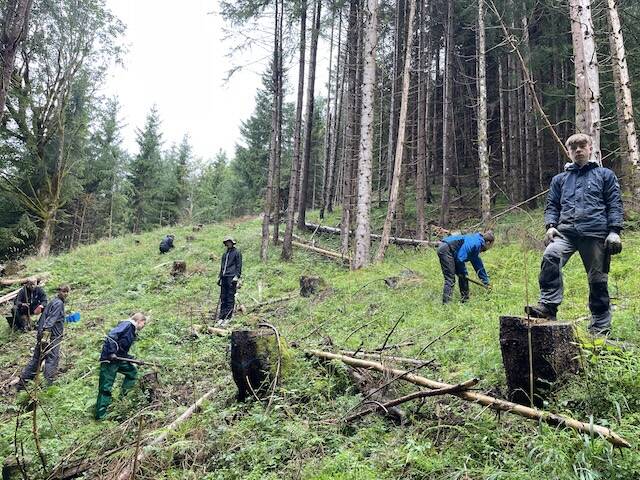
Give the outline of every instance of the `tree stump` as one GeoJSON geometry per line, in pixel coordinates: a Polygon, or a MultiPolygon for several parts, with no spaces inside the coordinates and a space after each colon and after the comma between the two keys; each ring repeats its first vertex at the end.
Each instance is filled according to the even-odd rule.
{"type": "Polygon", "coordinates": [[[194,226],[193,225],[192,230],[194,232],[198,232],[202,230],[203,226],[203,224],[198,224],[194,226]]]}
{"type": "Polygon", "coordinates": [[[186,262],[184,261],[178,261],[178,260],[173,262],[172,270],[171,270],[170,274],[175,278],[179,276],[181,276],[185,274],[187,269],[186,262]]]}
{"type": "Polygon", "coordinates": [[[278,348],[274,332],[266,329],[250,330],[244,330],[234,330],[231,334],[231,368],[234,381],[238,388],[237,400],[244,401],[248,395],[253,396],[252,389],[259,398],[268,391],[272,375],[271,367],[277,363],[278,348]]]}
{"type": "Polygon", "coordinates": [[[160,385],[158,373],[159,372],[154,371],[143,374],[140,380],[140,385],[141,389],[145,396],[148,402],[153,403],[157,399],[157,395],[160,385]]]}
{"type": "Polygon", "coordinates": [[[196,240],[196,237],[193,235],[190,235],[186,236],[186,241],[188,242],[192,242],[196,240]]]}
{"type": "Polygon", "coordinates": [[[310,297],[318,292],[320,288],[321,282],[321,277],[300,276],[300,295],[303,297],[310,297]]]}
{"type": "Polygon", "coordinates": [[[572,323],[515,317],[503,316],[500,319],[500,344],[509,392],[509,396],[512,401],[525,405],[530,405],[530,376],[528,326],[530,323],[531,333],[532,366],[533,374],[533,403],[539,408],[548,394],[552,385],[567,375],[576,374],[579,369],[579,350],[575,336],[574,328],[572,323]]]}

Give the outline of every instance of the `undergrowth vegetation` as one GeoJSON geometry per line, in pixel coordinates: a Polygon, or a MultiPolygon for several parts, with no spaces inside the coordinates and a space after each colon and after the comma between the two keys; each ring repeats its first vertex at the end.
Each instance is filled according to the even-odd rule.
{"type": "MultiPolygon", "coordinates": [[[[256,219],[207,226],[195,234],[190,227],[173,228],[177,247],[166,255],[158,255],[158,242],[168,229],[103,241],[60,256],[27,261],[26,272],[51,272],[46,291],[65,281],[73,287],[66,310],[82,312],[82,322],[66,326],[60,374],[54,386],[39,391],[38,433],[48,470],[73,459],[93,458],[94,468],[85,478],[107,478],[132,456],[140,427],[143,444],[211,387],[220,386],[207,403],[142,464],[136,478],[161,479],[398,479],[635,479],[640,471],[640,367],[635,346],[639,343],[640,299],[640,235],[626,232],[623,253],[612,261],[609,285],[615,307],[612,335],[621,341],[615,346],[583,336],[583,371],[570,382],[555,389],[544,409],[611,427],[634,445],[633,449],[618,451],[602,439],[488,410],[453,397],[438,397],[403,406],[409,421],[401,427],[377,414],[347,425],[341,421],[362,399],[341,363],[324,363],[305,357],[304,348],[370,350],[380,346],[397,320],[402,318],[387,344],[412,344],[396,350],[398,355],[412,357],[433,341],[420,358],[434,360],[422,375],[452,383],[480,377],[478,389],[501,397],[507,394],[498,338],[499,315],[521,314],[524,303],[537,301],[537,275],[542,253],[540,211],[503,217],[496,228],[497,246],[482,255],[494,288],[490,293],[471,284],[471,301],[441,306],[442,281],[435,250],[391,247],[384,262],[353,273],[338,264],[298,250],[290,263],[281,262],[278,249],[271,247],[269,262],[259,263],[260,222],[256,219]],[[234,235],[244,256],[243,285],[237,299],[246,307],[297,292],[300,275],[322,276],[324,289],[313,298],[297,297],[263,310],[234,317],[232,326],[254,326],[263,320],[275,325],[291,347],[287,369],[269,411],[255,399],[237,404],[229,367],[229,339],[204,334],[192,335],[192,324],[205,324],[218,303],[216,282],[224,234],[234,235]],[[105,422],[95,422],[92,415],[97,392],[98,359],[104,334],[118,322],[139,309],[152,317],[132,351],[136,357],[158,363],[160,385],[152,402],[138,389],[123,399],[116,399],[105,422]],[[175,281],[170,275],[171,262],[185,259],[188,275],[175,281]],[[398,276],[398,288],[390,289],[383,279],[398,276]],[[126,447],[106,457],[102,454],[121,446],[126,447]]],[[[0,457],[14,456],[16,444],[22,446],[30,478],[45,478],[35,446],[30,411],[21,408],[25,398],[5,389],[0,398],[0,457]]],[[[576,320],[581,333],[586,327],[588,288],[582,264],[576,255],[565,268],[565,299],[559,315],[563,320],[576,320]]],[[[13,334],[4,325],[0,330],[0,385],[4,385],[27,363],[34,334],[13,334]]],[[[327,248],[338,249],[339,239],[315,234],[314,239],[327,248]]],[[[408,394],[414,387],[394,382],[392,395],[408,394]]],[[[324,223],[336,225],[335,215],[324,223]]],[[[152,369],[140,367],[141,375],[152,369]]]]}

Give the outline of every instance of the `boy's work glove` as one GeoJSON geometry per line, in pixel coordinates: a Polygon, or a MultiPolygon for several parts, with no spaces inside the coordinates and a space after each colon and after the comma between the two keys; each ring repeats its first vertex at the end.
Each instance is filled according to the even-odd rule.
{"type": "Polygon", "coordinates": [[[550,227],[546,232],[544,236],[544,242],[545,246],[547,246],[554,241],[554,237],[561,236],[560,232],[554,227],[550,227]]]}
{"type": "Polygon", "coordinates": [[[621,239],[618,233],[614,232],[610,232],[605,240],[605,247],[610,255],[615,255],[621,253],[622,249],[622,244],[621,239]]]}

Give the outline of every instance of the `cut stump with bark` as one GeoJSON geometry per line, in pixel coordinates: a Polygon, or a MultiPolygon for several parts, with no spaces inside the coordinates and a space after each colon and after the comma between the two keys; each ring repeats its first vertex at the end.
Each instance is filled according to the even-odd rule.
{"type": "Polygon", "coordinates": [[[300,295],[303,297],[310,297],[315,294],[319,292],[322,281],[321,277],[301,276],[300,279],[300,295]]]}
{"type": "Polygon", "coordinates": [[[234,381],[238,388],[237,401],[244,401],[247,396],[256,396],[260,398],[268,391],[271,379],[271,366],[277,363],[278,348],[276,337],[273,331],[265,329],[257,330],[236,330],[231,333],[231,368],[234,381]]]}
{"type": "Polygon", "coordinates": [[[185,261],[181,261],[177,260],[173,262],[173,264],[172,269],[170,273],[174,278],[176,278],[185,274],[187,269],[187,265],[185,261]]]}
{"type": "Polygon", "coordinates": [[[530,390],[529,327],[531,331],[531,340],[533,384],[533,404],[541,407],[552,385],[568,375],[576,374],[579,369],[579,349],[575,335],[574,327],[571,323],[518,317],[502,316],[500,320],[500,343],[509,392],[509,396],[512,401],[525,405],[530,405],[530,390]]]}

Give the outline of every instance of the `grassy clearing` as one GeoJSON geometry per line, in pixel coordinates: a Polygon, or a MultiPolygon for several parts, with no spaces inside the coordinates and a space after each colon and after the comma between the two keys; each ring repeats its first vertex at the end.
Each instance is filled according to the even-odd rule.
{"type": "MultiPolygon", "coordinates": [[[[235,388],[229,373],[228,340],[217,337],[189,335],[191,323],[202,323],[207,312],[216,308],[218,289],[215,284],[224,234],[237,236],[244,259],[244,285],[238,296],[245,305],[295,292],[302,273],[324,277],[327,289],[314,299],[297,298],[267,312],[236,317],[235,325],[253,325],[264,319],[276,325],[285,339],[305,347],[327,347],[328,338],[338,347],[370,349],[380,345],[399,316],[404,317],[389,343],[415,342],[399,352],[409,357],[453,326],[458,328],[431,346],[422,357],[435,359],[436,369],[423,374],[452,383],[480,376],[480,389],[501,395],[505,385],[498,340],[498,315],[520,313],[527,298],[536,301],[538,268],[541,256],[540,212],[504,217],[497,229],[498,245],[483,256],[495,290],[490,294],[473,285],[470,303],[441,306],[441,276],[434,250],[391,247],[384,263],[354,273],[312,254],[296,251],[293,262],[281,263],[277,249],[266,264],[259,263],[260,221],[252,219],[232,224],[206,226],[202,232],[192,233],[190,228],[175,228],[177,249],[161,257],[157,252],[158,242],[167,229],[100,242],[57,257],[28,261],[28,270],[53,272],[47,290],[62,281],[73,285],[68,310],[82,312],[82,322],[66,327],[59,382],[40,394],[42,409],[37,421],[49,465],[54,465],[76,448],[73,456],[94,455],[135,439],[138,423],[127,418],[142,412],[144,435],[168,423],[189,404],[214,385],[220,384],[220,392],[143,465],[141,478],[168,479],[296,478],[315,479],[370,479],[403,478],[456,479],[634,479],[640,470],[639,451],[614,451],[607,442],[507,415],[501,416],[454,398],[442,398],[406,407],[411,422],[402,428],[374,415],[348,427],[334,422],[360,401],[341,364],[322,364],[305,358],[299,349],[293,351],[287,375],[268,414],[258,402],[234,403],[235,388]],[[91,419],[97,388],[98,358],[104,334],[119,321],[138,309],[150,313],[153,318],[132,351],[137,357],[162,362],[159,402],[149,406],[139,391],[115,403],[107,422],[97,423],[91,419]],[[187,260],[189,277],[174,282],[169,275],[172,259],[187,260]],[[392,291],[382,279],[403,274],[406,269],[417,274],[392,291]],[[358,326],[371,324],[345,340],[358,326]],[[187,234],[197,238],[186,243],[187,234]]],[[[640,367],[634,353],[593,344],[584,374],[556,392],[547,409],[610,426],[637,446],[640,439],[640,367]]],[[[635,270],[640,258],[640,234],[626,233],[624,252],[613,260],[610,284],[615,301],[614,336],[633,344],[640,344],[640,277],[635,270]]],[[[27,362],[34,335],[13,335],[3,326],[0,330],[0,383],[6,380],[27,362]]],[[[567,320],[586,316],[587,282],[578,257],[565,268],[566,297],[560,315],[567,320]]],[[[12,454],[18,408],[13,393],[0,396],[0,458],[12,454]]],[[[22,414],[17,436],[31,462],[32,479],[40,475],[28,413],[22,414]]],[[[95,461],[108,472],[133,452],[129,448],[108,459],[95,461]]],[[[320,237],[323,246],[337,249],[338,238],[320,237]]],[[[411,387],[397,384],[397,393],[408,393],[411,387]]]]}

